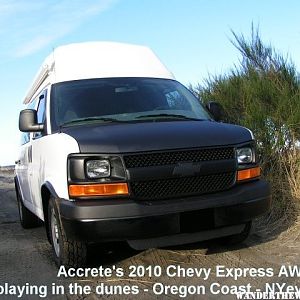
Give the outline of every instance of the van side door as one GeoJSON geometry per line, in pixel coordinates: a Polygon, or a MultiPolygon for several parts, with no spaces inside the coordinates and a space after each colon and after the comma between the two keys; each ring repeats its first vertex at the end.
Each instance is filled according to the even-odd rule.
{"type": "MultiPolygon", "coordinates": [[[[37,132],[33,133],[32,138],[31,147],[32,145],[32,160],[30,166],[30,178],[31,196],[34,208],[34,213],[42,219],[43,214],[42,207],[41,188],[42,180],[44,169],[44,161],[40,155],[41,149],[42,144],[44,139],[47,134],[47,129],[45,125],[43,132],[37,132]]],[[[38,95],[37,100],[37,108],[36,106],[37,114],[37,122],[40,124],[46,124],[46,112],[47,94],[47,90],[44,90],[38,95]]]]}
{"type": "MultiPolygon", "coordinates": [[[[32,138],[32,133],[27,132],[23,132],[21,136],[21,143],[20,154],[16,163],[16,173],[18,180],[20,192],[25,206],[32,211],[33,209],[31,194],[30,182],[29,178],[30,174],[29,170],[32,162],[32,144],[31,146],[32,138]]],[[[29,109],[35,109],[35,102],[33,101],[26,107],[29,109]]]]}

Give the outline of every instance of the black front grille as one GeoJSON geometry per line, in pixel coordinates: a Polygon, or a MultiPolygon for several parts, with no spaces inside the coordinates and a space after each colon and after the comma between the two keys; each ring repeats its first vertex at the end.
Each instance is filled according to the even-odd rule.
{"type": "Polygon", "coordinates": [[[228,147],[224,148],[219,148],[186,150],[163,152],[149,153],[129,155],[124,156],[125,164],[127,168],[147,167],[154,166],[158,166],[178,164],[180,162],[193,162],[210,161],[219,160],[234,159],[235,156],[234,149],[235,148],[228,147]]]}
{"type": "Polygon", "coordinates": [[[172,178],[156,180],[144,181],[139,181],[131,182],[131,189],[134,196],[139,199],[148,200],[146,199],[152,200],[172,198],[190,196],[197,195],[219,191],[227,189],[233,185],[235,181],[235,172],[229,172],[231,173],[214,174],[210,175],[190,177],[176,178],[172,178]]]}

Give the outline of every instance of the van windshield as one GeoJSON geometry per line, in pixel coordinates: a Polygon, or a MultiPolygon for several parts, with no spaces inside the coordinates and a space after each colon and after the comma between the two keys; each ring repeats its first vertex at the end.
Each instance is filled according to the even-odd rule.
{"type": "Polygon", "coordinates": [[[51,95],[51,114],[54,122],[58,127],[63,126],[71,126],[89,122],[136,122],[184,120],[210,120],[211,118],[195,96],[187,89],[177,81],[165,79],[145,78],[106,78],[104,79],[95,79],[81,80],[58,83],[53,85],[51,95]]]}

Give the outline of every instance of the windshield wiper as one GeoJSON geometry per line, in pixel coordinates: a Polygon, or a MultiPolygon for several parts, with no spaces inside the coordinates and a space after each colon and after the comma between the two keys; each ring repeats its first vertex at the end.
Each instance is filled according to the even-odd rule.
{"type": "Polygon", "coordinates": [[[64,123],[60,126],[62,127],[75,124],[78,123],[89,121],[95,121],[112,122],[126,122],[114,118],[100,117],[85,117],[87,118],[83,118],[75,119],[64,123]]]}
{"type": "Polygon", "coordinates": [[[203,119],[200,119],[188,117],[183,115],[173,114],[167,114],[163,113],[165,114],[155,114],[141,115],[136,117],[136,119],[151,118],[156,118],[179,119],[190,120],[203,121],[203,119]]]}
{"type": "Polygon", "coordinates": [[[155,118],[155,119],[159,118],[164,119],[168,119],[189,120],[202,121],[205,119],[200,119],[188,117],[183,115],[171,114],[150,114],[146,115],[141,115],[132,120],[121,120],[113,118],[105,117],[92,117],[80,118],[69,121],[66,122],[61,125],[61,127],[65,127],[75,125],[79,123],[90,122],[90,121],[113,122],[119,123],[132,122],[137,122],[138,120],[155,118]]]}

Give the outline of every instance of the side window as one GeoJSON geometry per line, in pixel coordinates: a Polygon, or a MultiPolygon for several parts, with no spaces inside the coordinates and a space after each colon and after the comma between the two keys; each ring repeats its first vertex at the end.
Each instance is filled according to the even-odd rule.
{"type": "MultiPolygon", "coordinates": [[[[21,145],[23,145],[29,142],[30,140],[30,133],[28,132],[23,132],[21,135],[21,145]]],[[[33,101],[32,102],[28,104],[27,109],[35,109],[36,102],[35,100],[33,101]]]]}
{"type": "MultiPolygon", "coordinates": [[[[46,106],[46,91],[43,91],[39,96],[37,99],[38,103],[37,112],[37,122],[39,123],[43,123],[45,122],[46,106]]],[[[43,134],[42,132],[37,132],[33,134],[33,138],[35,139],[40,137],[44,135],[43,134]]]]}
{"type": "Polygon", "coordinates": [[[30,140],[30,134],[27,132],[23,132],[21,135],[21,145],[23,145],[29,142],[30,140]]]}
{"type": "Polygon", "coordinates": [[[39,104],[37,110],[37,119],[38,123],[44,123],[45,119],[45,113],[46,103],[45,94],[43,94],[38,98],[40,99],[39,104]]]}

